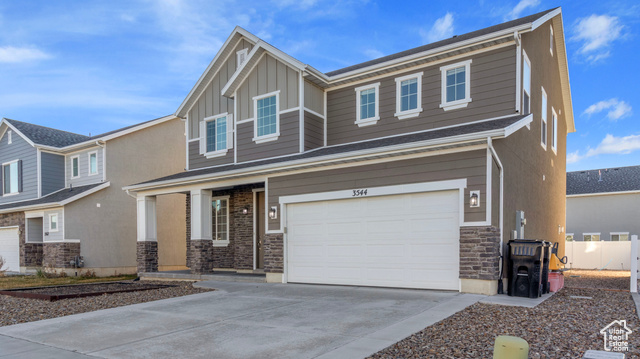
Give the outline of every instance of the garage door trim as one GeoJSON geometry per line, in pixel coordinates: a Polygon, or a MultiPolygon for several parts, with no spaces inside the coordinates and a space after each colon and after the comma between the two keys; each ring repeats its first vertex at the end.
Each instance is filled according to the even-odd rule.
{"type": "MultiPolygon", "coordinates": [[[[19,246],[20,248],[19,239],[19,234],[20,228],[18,225],[15,225],[11,226],[6,226],[0,227],[0,231],[3,230],[8,230],[15,229],[18,231],[16,232],[18,243],[18,254],[17,263],[18,267],[16,268],[9,268],[10,270],[15,271],[19,271],[20,269],[20,265],[19,246]]],[[[5,258],[6,261],[9,258],[5,258]]],[[[6,266],[9,263],[5,263],[6,266]]]]}

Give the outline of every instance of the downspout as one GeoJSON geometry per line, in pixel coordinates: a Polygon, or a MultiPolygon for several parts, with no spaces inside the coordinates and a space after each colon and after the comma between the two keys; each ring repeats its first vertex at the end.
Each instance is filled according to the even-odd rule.
{"type": "Polygon", "coordinates": [[[137,200],[137,196],[135,196],[131,194],[129,189],[126,189],[125,191],[127,195],[137,200]]]}
{"type": "MultiPolygon", "coordinates": [[[[106,144],[103,140],[102,143],[104,144],[100,144],[101,141],[100,140],[96,140],[95,143],[97,146],[101,147],[103,151],[102,152],[103,168],[102,166],[103,176],[103,182],[106,182],[106,144]]],[[[96,162],[96,165],[97,167],[97,163],[96,162]]],[[[96,160],[97,161],[97,157],[96,160]]]]}
{"type": "Polygon", "coordinates": [[[503,214],[504,196],[504,171],[503,166],[493,146],[491,137],[487,137],[487,145],[499,169],[500,190],[499,209],[500,237],[500,268],[499,289],[499,294],[501,294],[502,284],[502,278],[504,266],[504,262],[503,253],[504,250],[503,245],[504,239],[503,235],[504,231],[504,218],[503,214]]]}

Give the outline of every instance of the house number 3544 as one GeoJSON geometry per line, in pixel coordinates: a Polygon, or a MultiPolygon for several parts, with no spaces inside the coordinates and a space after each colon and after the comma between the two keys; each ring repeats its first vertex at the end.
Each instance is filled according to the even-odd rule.
{"type": "Polygon", "coordinates": [[[353,197],[366,196],[368,190],[366,189],[355,189],[357,190],[353,190],[352,198],[353,197]]]}

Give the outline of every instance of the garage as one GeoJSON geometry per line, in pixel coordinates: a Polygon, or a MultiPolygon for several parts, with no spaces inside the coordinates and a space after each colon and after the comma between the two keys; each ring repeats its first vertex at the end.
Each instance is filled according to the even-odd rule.
{"type": "Polygon", "coordinates": [[[18,272],[20,268],[19,255],[19,245],[18,228],[14,227],[8,228],[0,228],[0,255],[4,260],[5,264],[3,269],[10,271],[18,272]]]}
{"type": "Polygon", "coordinates": [[[459,290],[459,190],[403,194],[318,201],[288,204],[286,208],[287,238],[287,282],[327,284],[374,286],[431,289],[459,290]]]}

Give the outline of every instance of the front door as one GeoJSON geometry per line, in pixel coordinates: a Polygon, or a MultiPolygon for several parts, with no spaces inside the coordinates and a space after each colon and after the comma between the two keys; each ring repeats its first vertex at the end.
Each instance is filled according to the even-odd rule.
{"type": "Polygon", "coordinates": [[[265,191],[260,192],[256,192],[256,221],[255,225],[256,231],[256,266],[257,269],[264,269],[264,252],[263,248],[265,232],[265,191]]]}

